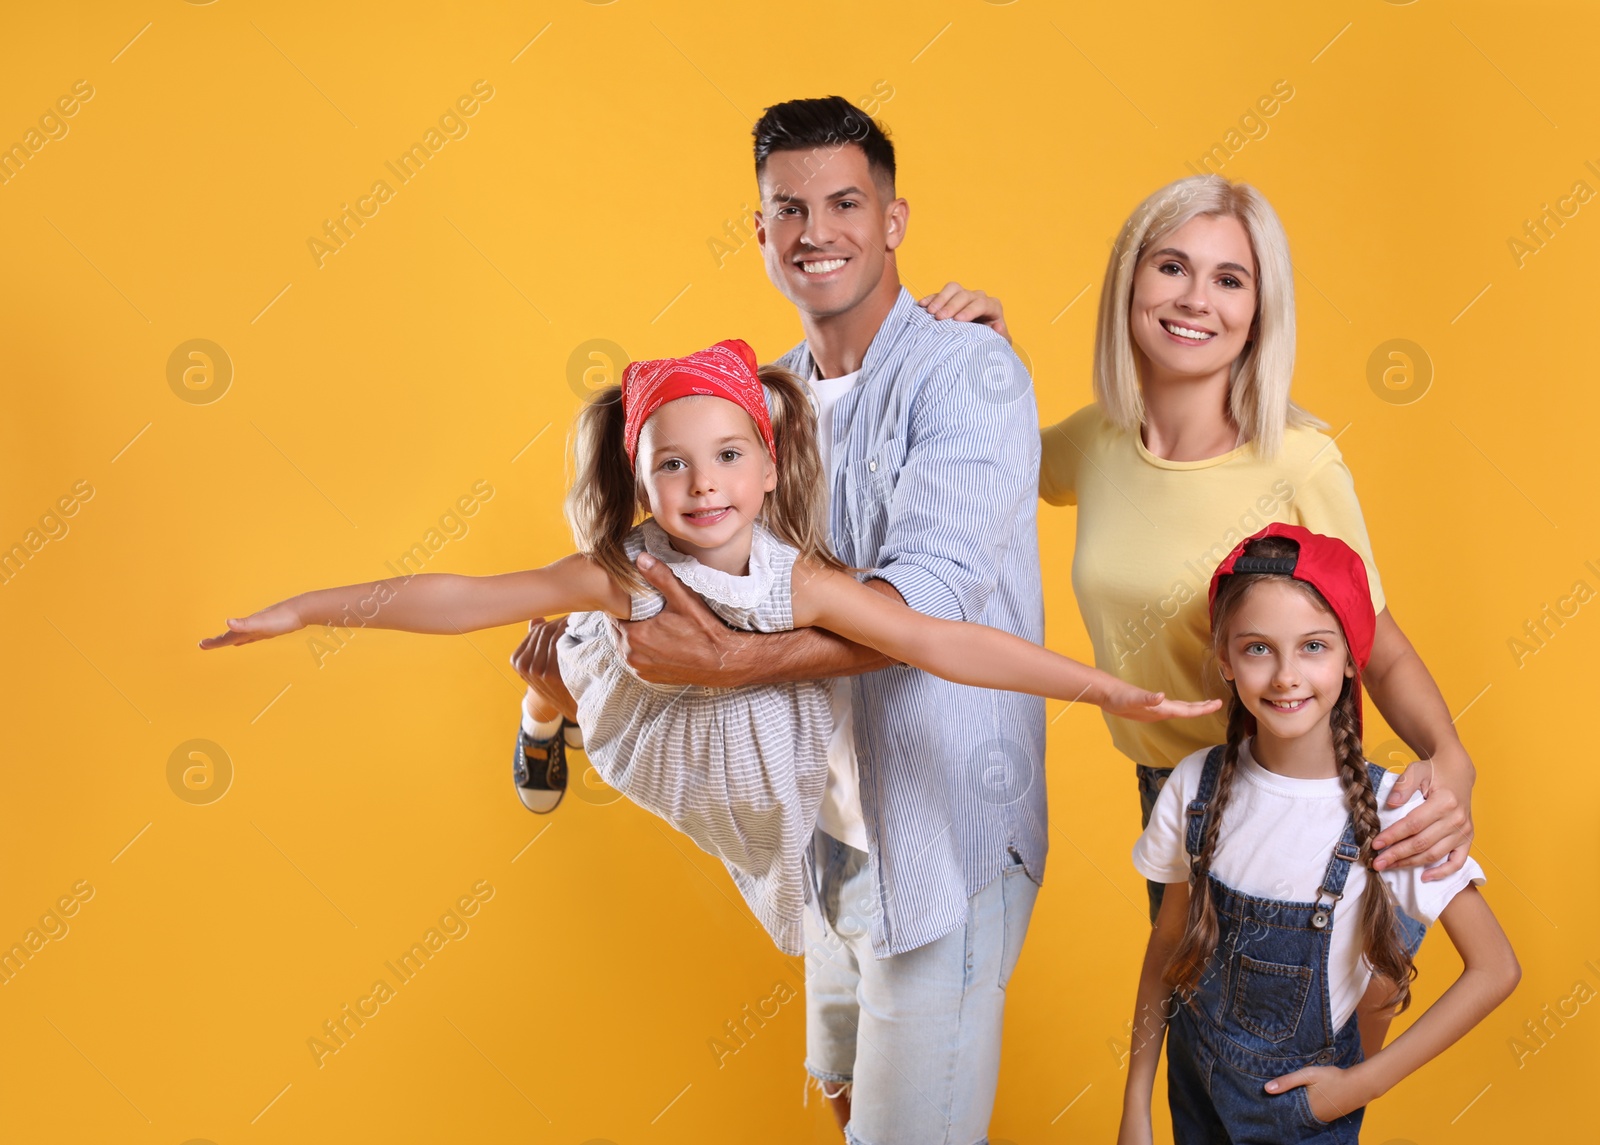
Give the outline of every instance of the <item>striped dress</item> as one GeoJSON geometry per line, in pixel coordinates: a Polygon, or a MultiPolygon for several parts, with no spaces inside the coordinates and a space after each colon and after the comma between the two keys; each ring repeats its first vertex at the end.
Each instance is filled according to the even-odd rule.
{"type": "MultiPolygon", "coordinates": [[[[742,896],[779,948],[791,955],[801,953],[808,881],[804,864],[827,779],[827,747],[831,732],[831,681],[722,688],[653,684],[636,677],[617,650],[606,613],[573,613],[557,650],[562,678],[576,700],[588,758],[607,784],[663,819],[724,862],[742,896]]],[[[729,626],[752,632],[779,632],[793,629],[791,575],[797,552],[756,522],[747,576],[721,573],[671,548],[666,533],[651,519],[631,531],[624,548],[630,560],[647,550],[663,562],[729,626]]],[[[645,620],[663,609],[663,597],[653,592],[632,597],[631,620],[645,620]]]]}

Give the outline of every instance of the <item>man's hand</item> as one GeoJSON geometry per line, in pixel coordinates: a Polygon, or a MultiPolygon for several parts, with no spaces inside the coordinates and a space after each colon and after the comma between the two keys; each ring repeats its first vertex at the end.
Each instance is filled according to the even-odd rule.
{"type": "Polygon", "coordinates": [[[528,684],[530,691],[541,706],[554,708],[568,719],[577,722],[576,702],[561,679],[555,645],[566,629],[567,621],[564,617],[550,623],[539,617],[530,620],[528,633],[511,656],[511,665],[528,684]]]}
{"type": "Polygon", "coordinates": [[[729,628],[697,595],[685,587],[666,565],[645,552],[636,561],[641,575],[666,598],[662,611],[650,619],[634,622],[614,621],[618,649],[639,678],[657,684],[732,687],[746,682],[747,673],[740,671],[741,656],[752,637],[729,628]]]}
{"type": "Polygon", "coordinates": [[[1410,866],[1428,866],[1448,856],[1448,861],[1423,875],[1423,881],[1436,881],[1457,872],[1464,863],[1475,832],[1469,809],[1474,769],[1463,751],[1456,760],[1439,758],[1411,762],[1397,780],[1386,803],[1390,808],[1403,805],[1418,789],[1424,794],[1424,803],[1374,838],[1374,870],[1410,866]]]}

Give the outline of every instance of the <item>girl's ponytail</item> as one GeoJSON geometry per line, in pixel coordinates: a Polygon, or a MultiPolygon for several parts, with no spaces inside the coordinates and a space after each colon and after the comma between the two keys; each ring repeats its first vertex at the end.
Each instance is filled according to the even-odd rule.
{"type": "Polygon", "coordinates": [[[840,571],[852,571],[833,555],[828,538],[828,475],[824,473],[818,445],[817,419],[808,391],[798,375],[776,364],[761,365],[758,374],[766,394],[777,454],[777,485],[767,497],[763,513],[767,527],[810,562],[840,571]]]}
{"type": "Polygon", "coordinates": [[[620,386],[612,385],[596,390],[577,417],[572,437],[576,473],[563,508],[578,549],[594,559],[615,581],[632,591],[646,591],[649,587],[627,557],[623,542],[642,516],[642,499],[624,444],[625,415],[620,386]]]}

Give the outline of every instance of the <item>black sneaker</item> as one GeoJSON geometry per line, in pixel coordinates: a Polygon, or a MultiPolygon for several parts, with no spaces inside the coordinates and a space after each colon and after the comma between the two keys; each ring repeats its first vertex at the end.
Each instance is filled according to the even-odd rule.
{"type": "Polygon", "coordinates": [[[514,780],[519,798],[527,809],[537,814],[548,814],[558,806],[564,795],[567,784],[566,739],[560,730],[548,740],[537,740],[527,735],[519,725],[514,763],[514,780]]]}

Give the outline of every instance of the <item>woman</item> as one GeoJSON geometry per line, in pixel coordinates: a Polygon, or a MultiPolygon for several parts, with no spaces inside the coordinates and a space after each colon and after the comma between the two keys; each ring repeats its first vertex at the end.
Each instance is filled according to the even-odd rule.
{"type": "MultiPolygon", "coordinates": [[[[1209,667],[1206,587],[1217,564],[1240,540],[1276,520],[1345,539],[1364,559],[1378,616],[1374,650],[1364,683],[1389,725],[1419,757],[1395,785],[1388,805],[1397,807],[1420,788],[1428,797],[1422,806],[1378,836],[1378,866],[1431,864],[1449,856],[1427,879],[1442,879],[1462,867],[1472,836],[1469,801],[1475,772],[1432,678],[1387,607],[1350,473],[1323,424],[1289,400],[1296,341],[1292,273],[1286,236],[1272,208],[1255,189],[1212,175],[1179,180],[1149,196],[1125,222],[1112,251],[1102,288],[1094,356],[1094,403],[1042,432],[1041,495],[1051,505],[1078,505],[1073,587],[1100,668],[1149,689],[1179,692],[1209,667]]],[[[1226,737],[1221,716],[1141,726],[1107,715],[1113,742],[1136,763],[1144,827],[1161,786],[1179,759],[1226,737]]],[[[936,317],[984,321],[1009,338],[999,300],[952,285],[920,302],[936,317]]],[[[1153,922],[1163,888],[1151,882],[1148,899],[1153,922]]]]}

